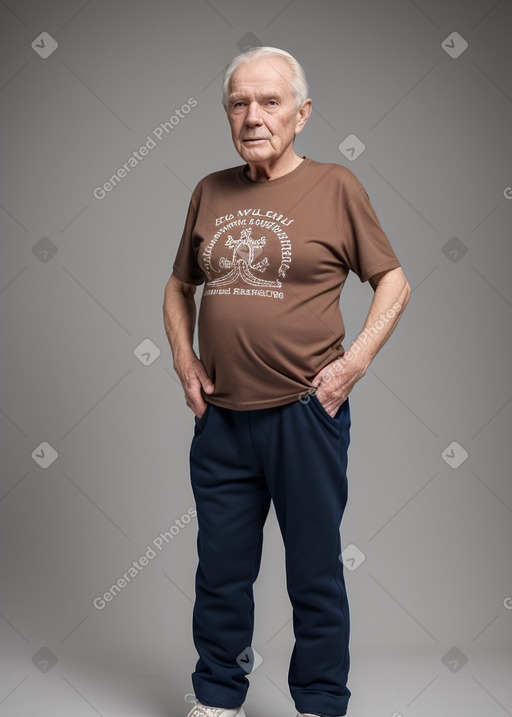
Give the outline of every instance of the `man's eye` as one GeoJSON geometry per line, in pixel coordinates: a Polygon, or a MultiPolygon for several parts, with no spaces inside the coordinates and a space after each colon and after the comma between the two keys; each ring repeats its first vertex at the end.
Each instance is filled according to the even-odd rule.
{"type": "Polygon", "coordinates": [[[277,101],[273,100],[271,100],[270,99],[269,104],[277,106],[277,101]]]}

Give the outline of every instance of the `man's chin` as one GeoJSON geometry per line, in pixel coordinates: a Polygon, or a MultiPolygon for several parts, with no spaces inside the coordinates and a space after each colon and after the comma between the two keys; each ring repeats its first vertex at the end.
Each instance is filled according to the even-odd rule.
{"type": "Polygon", "coordinates": [[[243,145],[238,149],[238,152],[243,159],[248,162],[266,161],[271,158],[271,154],[268,149],[260,145],[254,147],[243,145]]]}

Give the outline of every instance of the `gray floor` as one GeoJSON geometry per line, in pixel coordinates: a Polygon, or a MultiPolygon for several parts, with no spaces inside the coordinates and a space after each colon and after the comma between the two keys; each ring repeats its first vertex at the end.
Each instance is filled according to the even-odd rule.
{"type": "MultiPolygon", "coordinates": [[[[2,670],[2,695],[6,695],[0,705],[0,714],[4,717],[91,717],[98,714],[107,717],[182,717],[191,706],[185,703],[184,696],[189,690],[189,671],[185,662],[175,663],[169,675],[152,667],[149,645],[146,663],[125,670],[97,654],[95,662],[85,662],[78,656],[68,661],[66,671],[56,667],[46,674],[27,669],[24,663],[11,664],[2,670]],[[10,694],[7,682],[12,679],[10,694]]],[[[348,716],[355,717],[462,717],[481,715],[485,717],[501,717],[512,714],[512,688],[510,682],[510,664],[498,656],[477,652],[461,671],[455,674],[445,668],[437,655],[421,653],[371,655],[362,652],[354,654],[350,682],[352,696],[348,716]]],[[[295,717],[296,713],[287,691],[285,653],[279,648],[271,653],[250,678],[251,686],[245,706],[246,717],[295,717]]],[[[173,646],[174,659],[179,653],[179,647],[173,646]]]]}

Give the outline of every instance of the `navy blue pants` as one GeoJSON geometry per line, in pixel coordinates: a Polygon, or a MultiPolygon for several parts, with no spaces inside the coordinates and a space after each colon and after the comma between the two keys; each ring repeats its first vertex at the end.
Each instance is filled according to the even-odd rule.
{"type": "Polygon", "coordinates": [[[196,697],[205,705],[235,709],[244,702],[249,684],[244,667],[236,660],[252,643],[254,620],[253,584],[259,572],[262,549],[263,529],[272,499],[285,547],[287,588],[293,611],[294,646],[288,673],[289,688],[297,710],[332,717],[346,714],[350,691],[347,687],[349,664],[349,611],[341,559],[340,525],[347,498],[347,451],[350,439],[350,410],[347,398],[334,418],[327,413],[314,394],[304,400],[273,408],[241,411],[222,408],[209,404],[201,419],[196,418],[190,454],[191,481],[198,517],[198,565],[196,574],[193,619],[193,638],[199,657],[192,679],[196,697]]]}

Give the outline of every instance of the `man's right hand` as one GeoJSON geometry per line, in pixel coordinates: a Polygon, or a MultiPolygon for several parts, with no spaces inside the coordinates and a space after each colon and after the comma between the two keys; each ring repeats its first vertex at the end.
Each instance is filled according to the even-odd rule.
{"type": "Polygon", "coordinates": [[[202,362],[194,355],[188,359],[176,362],[174,366],[182,385],[185,395],[186,403],[192,410],[197,417],[201,418],[206,409],[207,405],[202,395],[201,388],[208,394],[213,393],[215,389],[213,383],[207,374],[202,362]]]}

